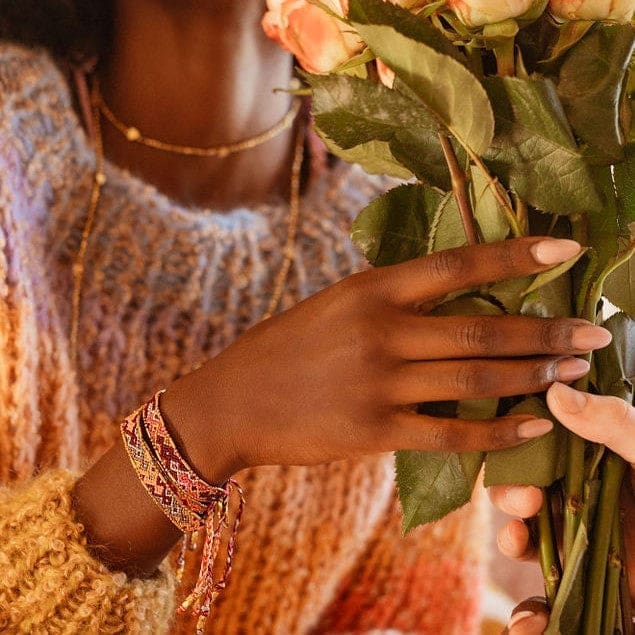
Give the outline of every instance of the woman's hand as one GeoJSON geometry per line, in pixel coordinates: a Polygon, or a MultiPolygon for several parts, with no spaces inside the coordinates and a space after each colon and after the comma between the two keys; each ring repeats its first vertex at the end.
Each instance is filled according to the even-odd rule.
{"type": "Polygon", "coordinates": [[[264,464],[312,464],[402,448],[443,451],[485,450],[510,446],[546,432],[551,423],[522,416],[507,417],[493,421],[470,421],[436,418],[416,413],[417,403],[516,395],[545,390],[554,380],[571,381],[587,373],[588,363],[570,356],[606,345],[611,339],[607,331],[578,319],[550,320],[517,316],[430,316],[430,311],[449,293],[504,279],[536,273],[571,257],[580,249],[576,242],[528,238],[441,252],[395,266],[370,270],[352,276],[255,327],[196,372],[176,382],[161,399],[164,413],[177,431],[190,459],[206,478],[216,480],[240,468],[264,464]]]}
{"type": "MultiPolygon", "coordinates": [[[[580,392],[556,382],[547,393],[547,402],[551,411],[558,420],[569,429],[584,438],[607,446],[631,464],[630,477],[625,479],[621,501],[625,514],[625,530],[626,550],[628,554],[635,554],[635,407],[616,397],[598,396],[580,392]]],[[[505,513],[523,518],[534,516],[542,505],[542,493],[538,488],[517,486],[498,486],[490,489],[490,495],[494,504],[505,513]]],[[[500,551],[510,558],[526,560],[535,558],[535,549],[531,544],[527,527],[521,520],[511,520],[499,530],[497,538],[500,551]]],[[[631,588],[631,595],[635,600],[635,561],[632,557],[627,563],[631,588]]]]}

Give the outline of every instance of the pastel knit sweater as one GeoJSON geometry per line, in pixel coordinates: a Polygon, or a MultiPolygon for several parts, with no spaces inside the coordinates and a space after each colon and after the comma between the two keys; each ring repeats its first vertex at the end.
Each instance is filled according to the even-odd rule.
{"type": "MultiPolygon", "coordinates": [[[[0,630],[11,633],[192,632],[192,621],[172,618],[176,599],[193,584],[198,564],[191,556],[181,590],[176,590],[169,560],[151,580],[128,579],[122,572],[111,572],[88,553],[82,526],[74,519],[69,493],[76,476],[105,451],[118,433],[119,421],[158,390],[227,346],[263,315],[280,262],[288,210],[287,203],[226,211],[182,208],[134,176],[110,164],[86,258],[77,369],[71,365],[69,350],[72,262],[78,249],[96,160],[74,110],[67,80],[46,53],[0,43],[0,481],[6,486],[0,493],[0,630]]],[[[381,631],[464,635],[477,631],[486,524],[483,505],[473,504],[438,523],[401,536],[391,454],[310,467],[263,467],[239,473],[248,504],[239,535],[230,586],[218,602],[206,629],[209,633],[282,635],[381,631]]],[[[313,181],[303,199],[294,262],[281,303],[285,309],[364,265],[348,238],[350,220],[382,185],[356,168],[340,165],[313,181]]]]}

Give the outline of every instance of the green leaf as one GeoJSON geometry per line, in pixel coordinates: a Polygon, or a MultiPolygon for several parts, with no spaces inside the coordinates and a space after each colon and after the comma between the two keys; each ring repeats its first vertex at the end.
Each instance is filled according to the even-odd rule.
{"type": "Polygon", "coordinates": [[[433,115],[466,147],[481,155],[491,143],[494,130],[494,118],[487,94],[477,78],[459,62],[427,45],[408,38],[389,26],[358,23],[354,21],[354,25],[371,50],[386,63],[407,86],[414,92],[433,115]]]}
{"type": "Polygon", "coordinates": [[[532,292],[537,290],[563,275],[573,267],[583,255],[586,251],[586,249],[582,249],[580,253],[557,266],[550,269],[537,275],[529,286],[520,295],[525,296],[532,292]]]}
{"type": "MultiPolygon", "coordinates": [[[[403,128],[396,132],[390,143],[390,149],[394,157],[404,166],[417,176],[422,181],[446,191],[451,190],[451,180],[443,152],[436,132],[420,128],[403,128]]],[[[454,141],[455,151],[460,161],[465,159],[465,151],[454,141]]],[[[421,104],[416,107],[421,108],[421,104]]]]}
{"type": "Polygon", "coordinates": [[[613,334],[613,339],[609,346],[594,352],[594,360],[596,376],[596,384],[601,394],[617,396],[633,404],[635,393],[635,319],[623,313],[618,313],[613,316],[602,325],[613,334]]]}
{"type": "Polygon", "coordinates": [[[511,77],[493,77],[486,80],[486,86],[495,110],[496,122],[496,134],[491,148],[484,156],[492,171],[525,201],[538,209],[563,215],[592,211],[601,207],[601,202],[591,173],[575,142],[552,83],[548,80],[533,78],[525,80],[511,77]]]}
{"type": "Polygon", "coordinates": [[[438,124],[420,105],[385,86],[358,78],[342,75],[307,75],[304,76],[313,90],[312,110],[318,130],[331,139],[341,148],[348,149],[361,144],[376,140],[390,142],[396,132],[402,129],[422,128],[434,131],[438,130],[438,124]]]}
{"type": "Polygon", "coordinates": [[[425,452],[405,450],[396,452],[397,483],[403,514],[403,528],[404,534],[419,525],[437,520],[468,502],[472,493],[472,486],[465,474],[458,454],[425,452]]]}
{"type": "Polygon", "coordinates": [[[554,429],[546,435],[530,440],[518,446],[487,453],[485,460],[485,486],[508,484],[534,485],[542,487],[551,485],[555,480],[564,476],[566,432],[551,414],[542,400],[536,397],[530,397],[510,410],[510,414],[532,414],[538,417],[550,419],[554,422],[554,429]]]}
{"type": "Polygon", "coordinates": [[[391,265],[424,255],[427,249],[429,227],[435,210],[442,196],[434,190],[426,186],[409,184],[392,189],[366,206],[354,221],[351,236],[353,241],[373,266],[391,265]]]}
{"type": "MultiPolygon", "coordinates": [[[[389,26],[408,38],[427,45],[438,52],[449,56],[462,63],[466,63],[466,58],[456,46],[427,20],[423,19],[421,15],[415,15],[406,9],[383,0],[350,0],[348,17],[352,22],[367,25],[384,25],[389,26]]],[[[426,10],[432,9],[431,5],[427,5],[426,10]]]]}
{"type": "Polygon", "coordinates": [[[620,160],[625,139],[625,131],[621,130],[619,122],[619,113],[624,77],[633,53],[635,37],[631,26],[626,24],[606,26],[598,24],[574,47],[567,54],[560,71],[557,90],[570,123],[577,137],[588,146],[588,156],[607,165],[620,160]]]}
{"type": "Polygon", "coordinates": [[[572,288],[571,277],[567,275],[563,275],[542,286],[538,289],[524,296],[524,300],[520,311],[522,315],[529,316],[546,318],[565,317],[570,317],[573,312],[572,288]]]}
{"type": "Polygon", "coordinates": [[[485,298],[476,295],[468,294],[464,294],[442,303],[435,307],[431,314],[437,316],[476,315],[489,315],[493,316],[502,315],[503,311],[496,305],[485,298]]]}
{"type": "Polygon", "coordinates": [[[635,234],[631,226],[635,221],[635,143],[629,143],[624,150],[624,160],[613,167],[613,179],[618,198],[618,222],[621,235],[626,236],[635,234]]]}
{"type": "Polygon", "coordinates": [[[441,200],[435,212],[433,220],[430,228],[427,252],[431,253],[462,246],[466,243],[465,234],[456,200],[452,192],[448,192],[441,200]]]}
{"type": "Polygon", "coordinates": [[[516,314],[520,313],[524,300],[521,293],[527,288],[531,281],[531,277],[523,277],[504,280],[500,282],[495,283],[489,287],[489,294],[499,302],[505,309],[508,314],[516,314]]]}
{"type": "Polygon", "coordinates": [[[622,311],[631,315],[635,315],[635,256],[631,256],[628,261],[619,266],[610,274],[606,278],[603,288],[603,294],[608,300],[622,311]]]}
{"type": "Polygon", "coordinates": [[[486,177],[480,169],[472,168],[471,172],[470,195],[475,219],[484,242],[496,242],[504,240],[509,235],[510,227],[506,216],[494,194],[486,177]]]}
{"type": "Polygon", "coordinates": [[[411,179],[414,175],[401,165],[394,157],[387,142],[377,141],[371,141],[346,150],[341,148],[334,142],[324,135],[320,135],[325,144],[330,152],[347,162],[359,164],[364,170],[370,174],[379,174],[386,175],[406,180],[411,179]]]}
{"type": "MultiPolygon", "coordinates": [[[[509,225],[505,215],[490,188],[486,178],[480,170],[472,170],[472,180],[470,184],[470,195],[475,220],[485,242],[493,242],[505,239],[509,232],[509,225]]],[[[461,216],[454,196],[451,191],[442,200],[435,214],[430,233],[428,247],[428,253],[464,246],[467,242],[461,216]]]]}

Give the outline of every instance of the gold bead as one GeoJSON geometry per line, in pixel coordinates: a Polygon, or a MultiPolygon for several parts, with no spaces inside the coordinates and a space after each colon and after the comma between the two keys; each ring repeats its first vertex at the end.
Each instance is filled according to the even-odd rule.
{"type": "Polygon", "coordinates": [[[106,182],[106,177],[104,173],[99,171],[95,173],[95,181],[98,185],[103,186],[106,182]]]}
{"type": "Polygon", "coordinates": [[[132,142],[135,141],[139,140],[141,136],[140,132],[137,128],[133,127],[129,127],[126,131],[126,136],[127,140],[132,142]]]}

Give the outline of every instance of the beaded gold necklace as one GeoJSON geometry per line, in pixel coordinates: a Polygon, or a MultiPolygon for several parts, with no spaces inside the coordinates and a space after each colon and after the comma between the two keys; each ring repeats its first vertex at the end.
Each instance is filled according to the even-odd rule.
{"type": "MultiPolygon", "coordinates": [[[[162,151],[180,155],[220,158],[258,146],[275,137],[291,126],[295,120],[300,109],[300,98],[296,97],[286,115],[274,126],[260,134],[244,140],[225,145],[201,148],[171,144],[143,135],[137,127],[128,126],[119,120],[105,103],[101,95],[98,83],[95,79],[90,96],[90,104],[87,125],[93,139],[95,158],[95,171],[91,188],[88,211],[82,232],[81,242],[72,267],[73,281],[70,339],[71,360],[76,365],[80,313],[85,266],[84,261],[100,200],[102,189],[107,180],[104,168],[104,156],[101,120],[102,114],[128,141],[138,143],[162,151]]],[[[262,320],[270,318],[277,309],[281,299],[286,279],[294,257],[294,247],[300,210],[300,199],[301,171],[304,155],[304,130],[302,126],[296,137],[291,170],[290,185],[289,212],[285,244],[283,248],[283,261],[274,279],[272,294],[262,320]]]]}

